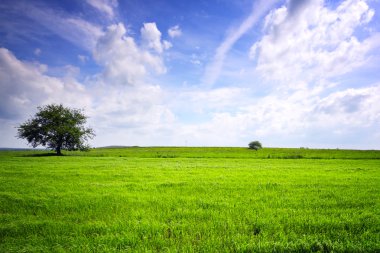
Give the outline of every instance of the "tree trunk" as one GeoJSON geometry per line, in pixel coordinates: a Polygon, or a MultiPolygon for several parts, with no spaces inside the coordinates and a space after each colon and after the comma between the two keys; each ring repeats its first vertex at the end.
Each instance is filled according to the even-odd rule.
{"type": "Polygon", "coordinates": [[[62,155],[61,150],[61,146],[57,146],[59,147],[56,147],[56,152],[58,156],[61,156],[62,155]]]}

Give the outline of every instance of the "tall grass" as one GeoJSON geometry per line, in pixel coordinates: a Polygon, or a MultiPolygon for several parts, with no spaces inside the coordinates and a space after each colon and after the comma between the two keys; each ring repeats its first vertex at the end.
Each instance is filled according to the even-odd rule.
{"type": "Polygon", "coordinates": [[[136,148],[132,149],[109,149],[93,150],[88,153],[70,153],[63,157],[47,156],[33,156],[28,152],[0,153],[0,252],[116,252],[120,251],[141,252],[163,251],[176,252],[290,252],[380,252],[380,161],[376,159],[363,159],[367,154],[350,159],[266,159],[248,158],[256,151],[233,149],[234,155],[229,157],[221,152],[212,156],[213,149],[204,150],[204,155],[196,158],[202,149],[180,148],[136,148]],[[155,157],[156,153],[177,155],[173,157],[155,157]]]}

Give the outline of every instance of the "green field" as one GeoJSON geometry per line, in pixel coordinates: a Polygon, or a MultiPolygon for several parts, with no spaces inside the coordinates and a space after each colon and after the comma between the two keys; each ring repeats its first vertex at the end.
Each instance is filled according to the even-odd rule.
{"type": "Polygon", "coordinates": [[[380,151],[289,149],[264,149],[255,151],[244,148],[172,148],[166,147],[146,148],[93,149],[88,152],[66,152],[64,157],[50,156],[48,151],[0,151],[0,252],[237,252],[380,252],[380,151]]]}

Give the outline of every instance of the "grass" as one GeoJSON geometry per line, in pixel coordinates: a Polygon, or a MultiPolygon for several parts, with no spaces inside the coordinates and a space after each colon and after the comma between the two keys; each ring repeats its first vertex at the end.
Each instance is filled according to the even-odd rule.
{"type": "MultiPolygon", "coordinates": [[[[256,151],[247,148],[227,147],[199,147],[195,148],[183,147],[129,147],[127,148],[99,148],[93,149],[89,152],[62,152],[66,155],[73,156],[108,157],[125,157],[148,158],[229,158],[265,159],[351,159],[380,159],[380,150],[352,150],[330,149],[287,148],[266,148],[256,151]]],[[[11,155],[16,156],[54,156],[53,152],[40,150],[29,150],[27,151],[1,151],[0,156],[7,156],[11,155]]]]}
{"type": "Polygon", "coordinates": [[[0,151],[0,252],[178,252],[380,252],[380,160],[379,151],[320,150],[296,149],[264,149],[257,152],[241,148],[161,148],[94,149],[86,153],[67,152],[63,157],[49,156],[43,151],[0,151]],[[290,159],[295,155],[301,155],[296,159],[290,159]]]}

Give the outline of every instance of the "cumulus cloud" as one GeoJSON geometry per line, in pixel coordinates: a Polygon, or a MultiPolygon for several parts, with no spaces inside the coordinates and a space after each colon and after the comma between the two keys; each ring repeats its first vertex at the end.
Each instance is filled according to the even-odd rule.
{"type": "Polygon", "coordinates": [[[97,137],[93,142],[95,146],[114,145],[156,145],[160,143],[167,145],[174,144],[173,139],[175,135],[176,117],[166,102],[168,99],[168,95],[166,91],[161,89],[160,86],[146,83],[134,86],[126,85],[110,85],[106,83],[104,85],[100,84],[92,86],[91,92],[93,100],[93,104],[90,116],[90,124],[96,125],[97,137]]]}
{"type": "Polygon", "coordinates": [[[288,12],[290,16],[297,15],[298,13],[298,12],[302,11],[303,8],[307,7],[310,2],[315,0],[288,0],[288,12]]]}
{"type": "Polygon", "coordinates": [[[171,38],[180,37],[182,35],[182,31],[179,26],[180,25],[176,25],[168,29],[168,33],[171,38]]]}
{"type": "Polygon", "coordinates": [[[370,35],[364,39],[360,39],[355,36],[355,31],[372,20],[374,13],[364,0],[344,1],[334,10],[327,9],[322,0],[310,0],[302,3],[298,1],[290,1],[289,6],[283,6],[273,11],[266,17],[264,31],[266,35],[252,46],[250,52],[250,57],[257,60],[257,71],[265,78],[285,82],[289,84],[297,82],[311,83],[317,80],[326,79],[347,73],[364,64],[368,57],[368,53],[380,46],[377,34],[370,35]]]}
{"type": "MultiPolygon", "coordinates": [[[[242,109],[239,115],[244,118],[258,123],[255,133],[269,139],[273,136],[279,141],[286,136],[290,137],[287,142],[302,143],[303,139],[316,145],[323,140],[326,148],[333,143],[347,145],[344,139],[351,140],[351,147],[356,146],[352,141],[360,135],[363,128],[369,128],[379,124],[380,117],[379,104],[379,84],[373,84],[365,88],[346,88],[342,90],[336,78],[352,72],[360,67],[367,66],[371,57],[371,53],[380,46],[380,37],[378,33],[363,30],[373,18],[374,12],[364,0],[355,0],[343,1],[334,10],[326,7],[323,0],[310,0],[306,1],[290,0],[287,4],[271,11],[264,19],[263,37],[253,44],[250,50],[250,58],[256,60],[256,73],[260,74],[266,81],[272,81],[276,84],[273,88],[270,95],[259,99],[256,105],[242,109]],[[318,136],[314,140],[312,136],[318,136]]],[[[367,84],[356,84],[359,87],[367,84]]]]}
{"type": "Polygon", "coordinates": [[[316,104],[312,112],[313,114],[318,115],[325,120],[323,122],[333,122],[337,125],[356,126],[361,126],[378,125],[380,122],[380,85],[375,85],[370,87],[354,89],[353,88],[333,93],[322,99],[316,104]]]}
{"type": "MultiPolygon", "coordinates": [[[[216,106],[213,110],[206,110],[209,117],[201,123],[183,125],[177,128],[177,132],[185,136],[197,145],[212,145],[233,146],[246,145],[248,140],[259,139],[269,146],[278,145],[298,147],[303,146],[326,148],[336,147],[357,148],[377,148],[380,138],[370,140],[367,136],[380,136],[380,130],[372,127],[380,125],[380,84],[375,84],[369,87],[354,89],[350,88],[342,91],[334,92],[324,97],[320,97],[309,91],[300,91],[289,94],[273,94],[250,101],[249,95],[245,96],[238,94],[239,101],[225,100],[225,91],[210,92],[215,96],[221,92],[224,104],[219,107],[217,100],[211,105],[216,106]],[[363,129],[371,129],[370,134],[363,133],[363,129]],[[367,140],[359,145],[358,138],[367,140]],[[232,112],[226,108],[235,108],[232,112]]],[[[192,101],[199,101],[203,99],[193,97],[192,101]]],[[[187,103],[195,108],[197,103],[187,103]]]]}
{"type": "Polygon", "coordinates": [[[75,80],[79,69],[72,66],[67,66],[60,68],[67,74],[61,77],[55,77],[48,74],[48,66],[35,62],[28,62],[19,60],[8,50],[0,47],[0,119],[1,125],[0,132],[7,136],[12,136],[12,138],[2,138],[3,144],[8,146],[23,145],[25,143],[14,140],[16,126],[34,113],[37,106],[53,103],[59,103],[76,108],[84,108],[86,113],[89,117],[89,124],[96,127],[96,132],[98,136],[94,141],[94,145],[103,145],[116,144],[125,145],[130,143],[148,145],[154,140],[162,143],[165,138],[169,138],[175,120],[175,116],[163,101],[166,95],[158,85],[143,83],[137,86],[111,85],[107,83],[107,79],[97,80],[88,80],[87,87],[75,80]]]}
{"type": "Polygon", "coordinates": [[[89,99],[82,84],[71,78],[58,78],[50,76],[46,74],[48,66],[37,63],[24,62],[19,60],[8,50],[0,47],[0,118],[5,119],[15,119],[26,116],[38,106],[43,104],[52,103],[63,103],[75,106],[84,107],[89,105],[89,99]]]}
{"type": "Polygon", "coordinates": [[[163,42],[161,39],[161,33],[158,29],[155,23],[144,23],[144,24],[140,31],[141,31],[141,36],[143,44],[146,48],[151,49],[158,53],[162,53],[164,50],[168,49],[172,46],[170,42],[164,40],[163,42]]]}
{"type": "Polygon", "coordinates": [[[99,39],[93,54],[95,60],[104,67],[103,77],[106,82],[113,84],[125,84],[134,85],[140,82],[150,73],[162,74],[166,72],[165,64],[163,60],[162,53],[165,48],[165,44],[160,39],[161,34],[154,23],[144,24],[144,26],[141,30],[141,34],[144,46],[139,46],[135,41],[133,37],[127,35],[126,27],[121,23],[109,26],[105,34],[101,37],[99,39]],[[154,49],[152,51],[147,49],[154,49]]]}
{"type": "Polygon", "coordinates": [[[154,139],[161,138],[171,131],[167,131],[175,120],[175,116],[163,101],[165,94],[158,85],[151,84],[148,77],[165,73],[166,69],[164,62],[164,53],[170,46],[166,41],[161,39],[161,34],[155,23],[145,23],[141,29],[141,43],[137,43],[134,37],[128,34],[127,30],[121,22],[107,28],[104,35],[99,38],[93,56],[97,63],[103,67],[103,72],[90,81],[92,86],[93,110],[94,114],[91,120],[97,124],[99,135],[95,143],[109,143],[106,138],[111,138],[115,144],[149,145],[154,139]],[[118,136],[116,141],[114,135],[118,136]]]}
{"type": "Polygon", "coordinates": [[[114,10],[118,5],[118,4],[117,0],[87,0],[87,3],[102,13],[103,13],[109,17],[107,18],[113,19],[115,15],[115,11],[114,10]]]}
{"type": "MultiPolygon", "coordinates": [[[[4,47],[0,51],[0,82],[5,85],[0,86],[0,122],[4,122],[0,132],[11,136],[15,135],[12,120],[23,120],[30,115],[36,106],[53,102],[86,109],[86,114],[90,115],[89,124],[96,127],[97,137],[93,142],[95,146],[115,144],[126,145],[145,145],[160,144],[171,145],[234,146],[245,146],[250,139],[260,139],[267,146],[274,145],[328,147],[350,145],[342,142],[352,135],[352,139],[366,128],[380,124],[380,85],[376,84],[365,88],[350,88],[322,96],[317,90],[300,90],[289,94],[283,93],[272,94],[252,100],[252,90],[228,87],[208,90],[193,88],[187,90],[169,91],[161,89],[159,85],[143,84],[136,86],[125,86],[109,85],[105,82],[91,85],[91,89],[87,89],[75,80],[76,69],[70,66],[66,67],[68,73],[75,73],[63,78],[48,76],[48,67],[41,64],[21,61],[4,47]],[[187,113],[191,117],[198,115],[204,119],[187,122],[177,118],[187,113]],[[309,141],[316,134],[323,142],[318,139],[309,141]]],[[[380,136],[379,130],[372,130],[372,136],[380,136]]],[[[351,147],[370,147],[368,142],[360,146],[351,147]]],[[[371,145],[376,146],[374,138],[371,145]]],[[[8,143],[16,143],[10,139],[8,143]]]]}
{"type": "MultiPolygon", "coordinates": [[[[335,77],[342,75],[366,64],[372,51],[380,45],[380,35],[369,31],[357,33],[373,19],[374,12],[365,1],[355,0],[341,2],[335,9],[328,9],[321,0],[289,0],[286,5],[272,11],[264,18],[264,36],[251,47],[250,56],[257,64],[257,73],[284,86],[284,88],[261,91],[256,87],[241,87],[208,88],[200,87],[164,88],[152,83],[150,77],[166,73],[165,51],[173,45],[164,39],[156,23],[144,23],[136,37],[130,34],[122,23],[114,24],[104,29],[80,18],[51,10],[45,6],[41,11],[31,8],[30,18],[37,21],[62,38],[92,53],[102,71],[92,76],[85,75],[84,85],[76,79],[81,76],[79,68],[70,65],[59,68],[65,75],[54,76],[47,65],[18,59],[8,49],[0,48],[0,134],[11,138],[1,138],[9,143],[14,143],[15,122],[26,120],[37,106],[49,103],[63,103],[69,106],[83,108],[90,117],[89,123],[96,127],[97,137],[94,141],[95,146],[106,145],[160,145],[245,146],[251,139],[259,139],[266,145],[329,147],[335,146],[346,147],[339,141],[350,139],[353,147],[368,147],[369,142],[378,148],[380,130],[374,128],[380,124],[380,84],[372,84],[364,88],[343,88],[331,81],[335,77]],[[354,144],[362,132],[371,129],[371,134],[366,134],[373,140],[360,146],[354,144]]],[[[252,28],[275,1],[257,1],[250,16],[227,36],[217,49],[204,74],[204,81],[211,85],[218,79],[222,71],[224,59],[237,41],[252,28]]],[[[116,1],[88,0],[89,4],[110,19],[115,17],[116,1]]],[[[167,36],[174,38],[182,35],[179,25],[169,28],[167,36]]],[[[186,59],[195,65],[203,65],[204,57],[194,54],[186,59]]],[[[86,63],[92,60],[82,51],[77,60],[86,63]]]]}
{"type": "MultiPolygon", "coordinates": [[[[52,76],[48,66],[37,62],[30,62],[19,60],[8,50],[4,48],[0,49],[0,111],[0,120],[5,122],[0,132],[6,132],[12,136],[16,136],[14,127],[18,121],[24,120],[34,112],[37,106],[52,103],[62,103],[67,106],[86,109],[86,114],[90,116],[89,123],[95,125],[100,136],[94,143],[107,143],[114,142],[115,138],[107,141],[109,131],[118,132],[124,144],[137,140],[142,136],[146,136],[142,143],[147,145],[160,134],[164,136],[170,135],[171,130],[170,126],[176,117],[162,101],[164,95],[159,86],[150,84],[147,80],[150,74],[162,74],[166,72],[163,58],[164,51],[171,46],[160,37],[160,32],[154,23],[144,26],[141,32],[142,43],[138,44],[133,37],[128,35],[125,26],[120,23],[108,27],[102,36],[97,39],[93,52],[93,57],[101,67],[103,71],[92,76],[87,76],[84,85],[77,80],[80,70],[76,67],[68,65],[60,68],[60,73],[59,77],[52,76]],[[152,47],[148,47],[148,42],[153,42],[152,47]],[[127,133],[120,129],[129,129],[127,133]]],[[[88,56],[78,55],[78,59],[83,62],[87,62],[88,56]]]]}

